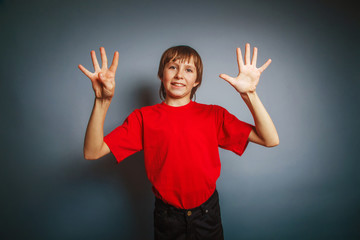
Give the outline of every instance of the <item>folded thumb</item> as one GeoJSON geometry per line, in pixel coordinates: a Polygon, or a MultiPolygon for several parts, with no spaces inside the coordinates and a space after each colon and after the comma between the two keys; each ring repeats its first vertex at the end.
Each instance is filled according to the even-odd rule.
{"type": "Polygon", "coordinates": [[[103,72],[102,74],[101,71],[98,75],[99,78],[102,82],[104,79],[103,72]]]}

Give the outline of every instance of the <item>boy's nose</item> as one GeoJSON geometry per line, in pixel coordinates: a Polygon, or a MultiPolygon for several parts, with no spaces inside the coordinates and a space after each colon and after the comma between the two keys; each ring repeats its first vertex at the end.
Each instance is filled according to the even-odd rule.
{"type": "Polygon", "coordinates": [[[177,78],[182,78],[183,76],[182,72],[180,71],[178,71],[176,75],[177,78]]]}

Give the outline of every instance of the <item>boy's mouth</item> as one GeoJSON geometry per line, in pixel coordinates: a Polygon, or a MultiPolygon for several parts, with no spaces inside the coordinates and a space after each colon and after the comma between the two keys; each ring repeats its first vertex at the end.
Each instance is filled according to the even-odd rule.
{"type": "Polygon", "coordinates": [[[181,87],[186,85],[183,84],[181,83],[172,82],[174,83],[171,83],[172,85],[181,87]]]}

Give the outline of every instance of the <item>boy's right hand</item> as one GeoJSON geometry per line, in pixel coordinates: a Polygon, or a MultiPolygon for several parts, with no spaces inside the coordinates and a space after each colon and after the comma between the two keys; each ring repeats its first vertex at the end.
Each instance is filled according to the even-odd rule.
{"type": "Polygon", "coordinates": [[[81,71],[91,80],[93,89],[95,93],[97,99],[107,100],[111,100],[114,94],[115,88],[115,75],[117,68],[118,64],[119,54],[116,50],[112,64],[109,69],[107,65],[107,60],[106,53],[104,47],[100,47],[100,51],[102,63],[101,69],[97,60],[96,55],[94,50],[91,51],[91,56],[95,72],[93,74],[80,64],[78,66],[81,71]]]}

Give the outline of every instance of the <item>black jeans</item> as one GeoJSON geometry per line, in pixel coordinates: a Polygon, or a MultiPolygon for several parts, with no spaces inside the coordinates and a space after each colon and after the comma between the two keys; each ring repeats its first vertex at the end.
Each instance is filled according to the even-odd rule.
{"type": "Polygon", "coordinates": [[[154,220],[154,226],[155,240],[162,240],[166,239],[177,240],[207,240],[205,239],[214,240],[224,240],[221,218],[218,193],[216,189],[214,194],[204,203],[198,207],[191,209],[180,209],[168,204],[157,198],[155,198],[154,220]]]}

